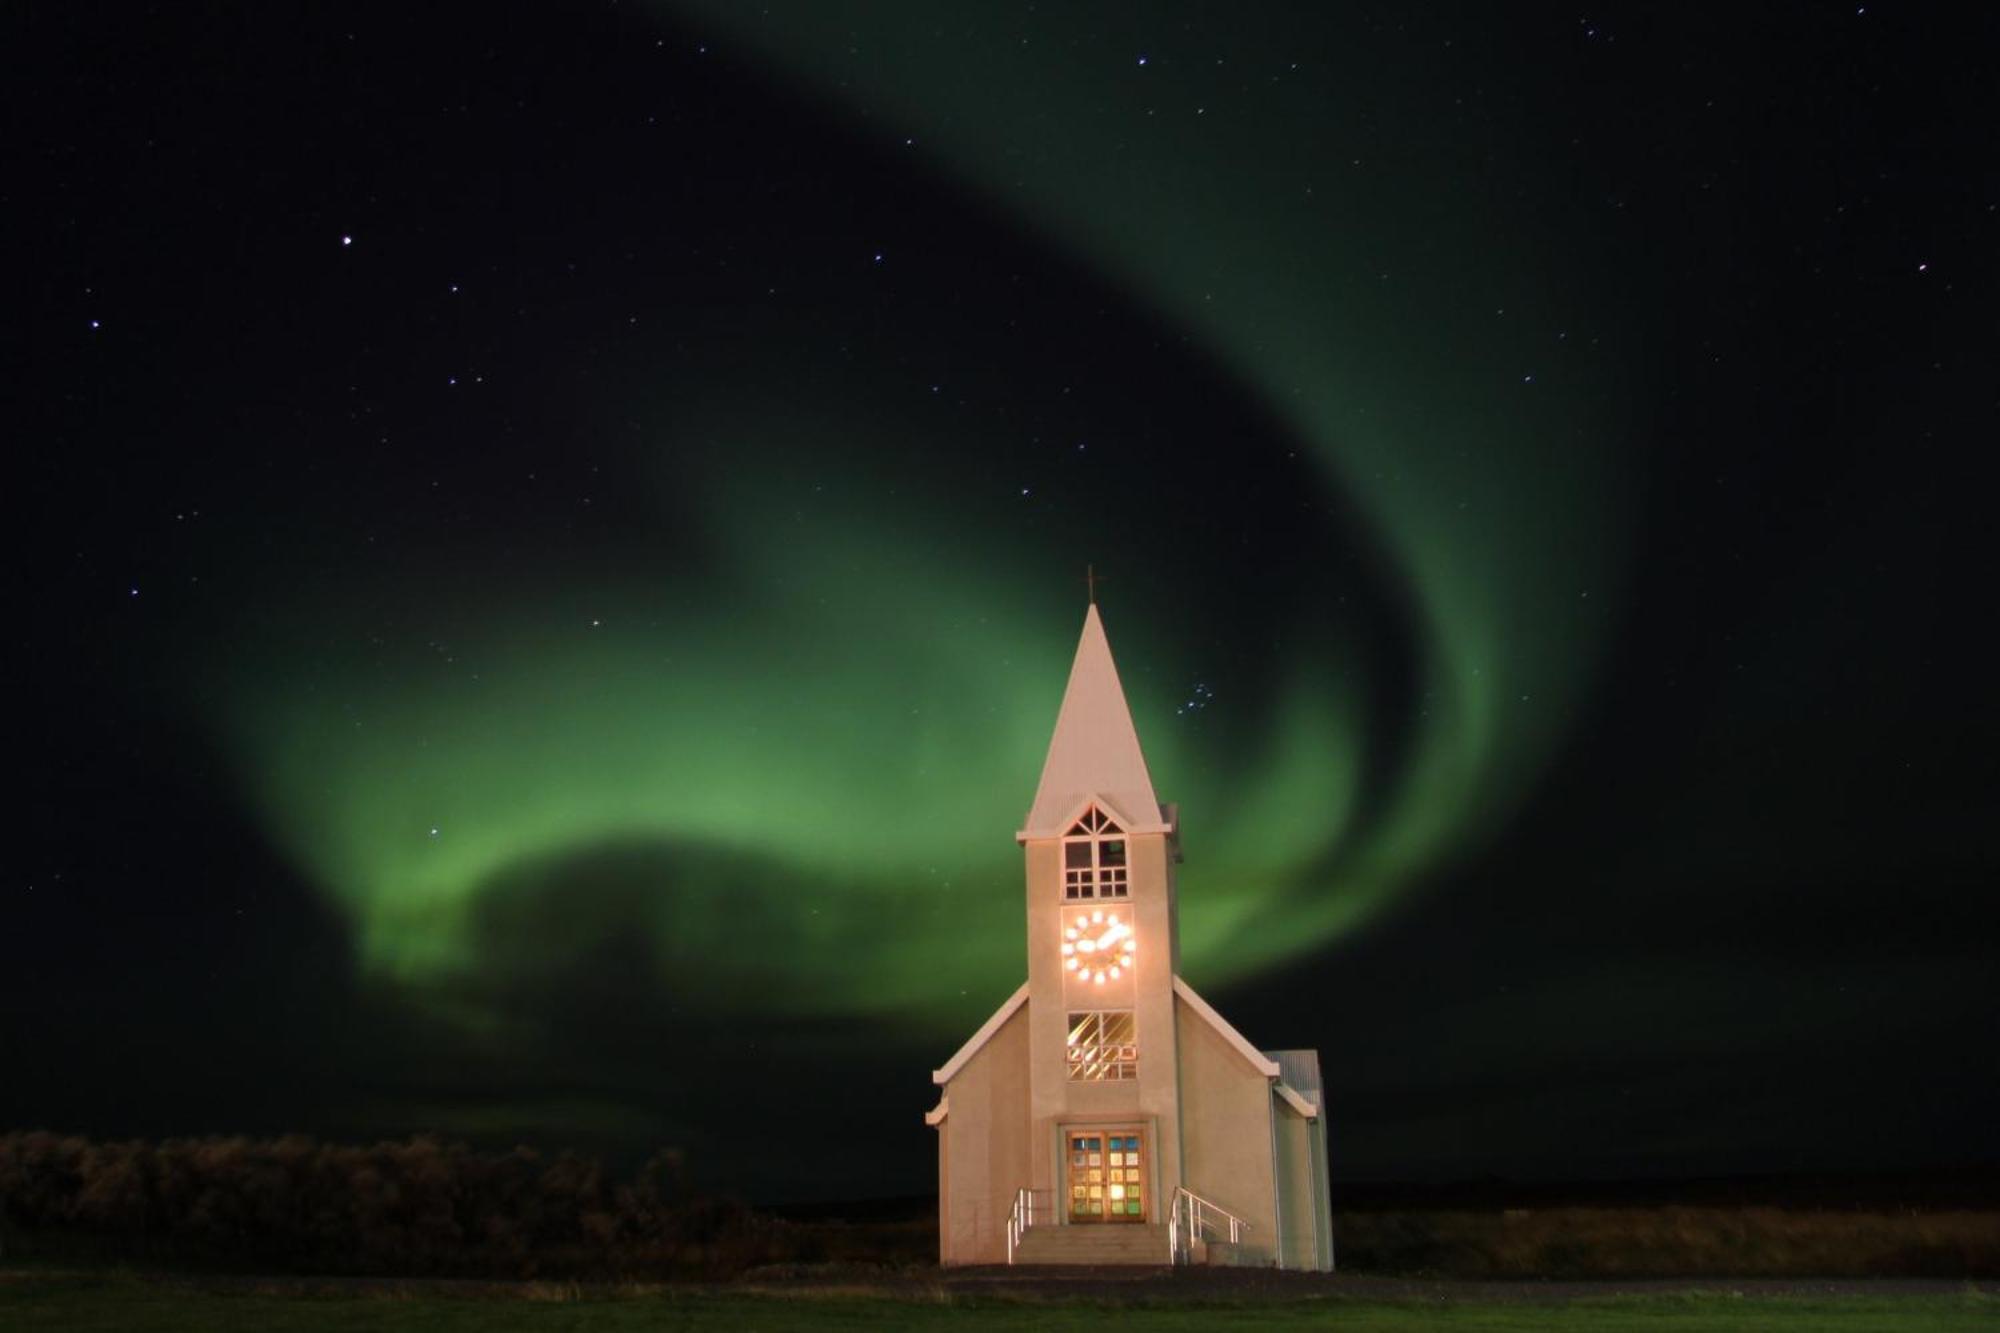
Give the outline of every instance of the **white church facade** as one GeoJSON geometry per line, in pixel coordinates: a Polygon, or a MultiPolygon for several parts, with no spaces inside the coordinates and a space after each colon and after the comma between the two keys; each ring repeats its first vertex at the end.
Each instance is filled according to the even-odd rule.
{"type": "Polygon", "coordinates": [[[1027,979],[933,1077],[942,1094],[926,1121],[937,1130],[942,1264],[1212,1262],[1326,1270],[1333,1266],[1324,1099],[1316,1051],[1260,1051],[1207,1004],[1180,975],[1175,868],[1181,859],[1177,810],[1156,797],[1095,604],[1089,608],[1034,802],[1018,835],[1026,863],[1027,979]]]}

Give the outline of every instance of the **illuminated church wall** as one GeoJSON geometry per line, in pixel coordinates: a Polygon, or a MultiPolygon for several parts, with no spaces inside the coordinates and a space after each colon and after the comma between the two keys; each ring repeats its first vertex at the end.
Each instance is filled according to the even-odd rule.
{"type": "Polygon", "coordinates": [[[1013,1192],[1030,1177],[1027,1012],[1018,1009],[952,1080],[949,1095],[952,1112],[939,1127],[941,1256],[946,1263],[997,1263],[1005,1260],[1004,1227],[1013,1192]]]}
{"type": "Polygon", "coordinates": [[[1267,1249],[1276,1231],[1269,1081],[1183,1003],[1177,1005],[1179,1056],[1187,1094],[1183,1154],[1193,1189],[1251,1223],[1251,1245],[1267,1249]]]}

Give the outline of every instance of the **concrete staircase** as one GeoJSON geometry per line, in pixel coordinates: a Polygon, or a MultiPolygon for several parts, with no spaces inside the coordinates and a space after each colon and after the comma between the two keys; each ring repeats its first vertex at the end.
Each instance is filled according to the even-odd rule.
{"type": "Polygon", "coordinates": [[[1026,1230],[1016,1248],[1015,1263],[1034,1265],[1169,1265],[1168,1228],[1164,1225],[1116,1224],[1037,1225],[1026,1230]]]}

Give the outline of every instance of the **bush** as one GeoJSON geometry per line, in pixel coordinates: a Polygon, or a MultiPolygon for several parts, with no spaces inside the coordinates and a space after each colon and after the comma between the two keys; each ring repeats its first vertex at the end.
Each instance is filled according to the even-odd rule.
{"type": "Polygon", "coordinates": [[[564,1153],[548,1159],[527,1148],[488,1154],[426,1136],[363,1146],[328,1144],[298,1135],[274,1139],[212,1138],[94,1143],[78,1137],[16,1132],[0,1136],[0,1227],[12,1254],[295,1271],[441,1276],[618,1278],[728,1275],[751,1265],[796,1260],[803,1236],[732,1201],[696,1195],[686,1185],[677,1153],[658,1153],[627,1180],[613,1180],[595,1160],[564,1153]]]}
{"type": "Polygon", "coordinates": [[[1974,1278],[2000,1276],[2000,1214],[1969,1208],[1871,1211],[1757,1206],[1629,1206],[1491,1210],[1384,1211],[1341,1214],[1335,1225],[1339,1264],[1348,1271],[1482,1278],[1652,1278],[1702,1276],[1974,1278]]]}

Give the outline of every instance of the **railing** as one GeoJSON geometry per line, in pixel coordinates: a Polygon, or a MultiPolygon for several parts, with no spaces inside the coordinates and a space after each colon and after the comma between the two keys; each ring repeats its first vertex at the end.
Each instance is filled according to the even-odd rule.
{"type": "Polygon", "coordinates": [[[1170,1264],[1185,1264],[1192,1261],[1194,1242],[1208,1238],[1207,1234],[1212,1228],[1218,1240],[1226,1226],[1228,1242],[1240,1243],[1242,1233],[1251,1226],[1248,1222],[1183,1187],[1175,1190],[1168,1225],[1170,1264]]]}
{"type": "Polygon", "coordinates": [[[1053,1199],[1045,1205],[1037,1201],[1043,1196],[1052,1196],[1054,1191],[1020,1188],[1017,1192],[1008,1217],[1006,1251],[1008,1264],[1014,1264],[1016,1250],[1023,1235],[1046,1214],[1046,1221],[1054,1221],[1053,1199]]]}

